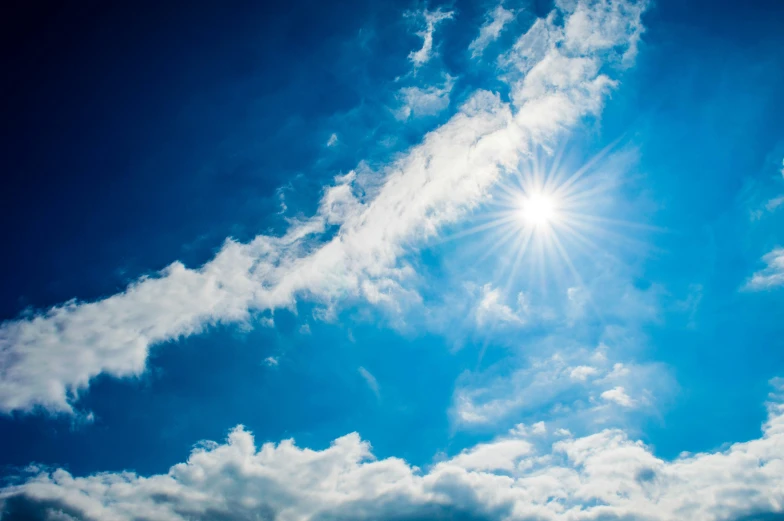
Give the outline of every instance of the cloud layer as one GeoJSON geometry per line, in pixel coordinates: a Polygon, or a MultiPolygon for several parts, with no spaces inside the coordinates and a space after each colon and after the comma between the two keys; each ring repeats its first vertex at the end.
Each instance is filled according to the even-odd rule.
{"type": "Polygon", "coordinates": [[[604,73],[627,60],[642,30],[640,19],[645,3],[611,0],[559,3],[549,17],[536,21],[503,58],[511,91],[511,103],[503,102],[498,94],[476,91],[450,120],[425,136],[422,142],[388,165],[374,171],[362,165],[325,188],[317,214],[296,222],[280,237],[261,235],[245,245],[229,239],[214,259],[196,270],[175,262],[155,276],[140,279],[120,293],[96,302],[69,302],[33,316],[3,323],[0,327],[0,407],[1,411],[28,410],[38,406],[57,412],[72,412],[73,399],[100,373],[122,378],[143,373],[150,347],[190,335],[218,323],[248,322],[254,312],[294,306],[301,297],[322,305],[327,316],[341,303],[355,298],[394,308],[417,297],[403,285],[413,272],[404,260],[406,255],[480,203],[490,188],[538,145],[550,143],[586,115],[598,113],[608,92],[617,82],[604,73]]]}
{"type": "Polygon", "coordinates": [[[714,453],[684,454],[673,461],[660,460],[643,443],[630,439],[623,431],[609,429],[587,437],[574,438],[565,430],[550,432],[546,424],[516,428],[506,436],[471,448],[424,471],[395,458],[373,459],[370,445],[354,433],[337,439],[322,452],[297,447],[292,440],[256,447],[252,434],[238,426],[223,444],[208,442],[193,450],[187,462],[174,465],[167,474],[142,477],[130,472],[97,474],[78,478],[61,469],[50,471],[31,468],[28,480],[0,490],[4,520],[133,520],[166,521],[203,520],[260,520],[293,521],[345,519],[355,520],[456,519],[579,521],[621,519],[719,521],[747,519],[782,511],[784,504],[784,407],[774,395],[761,437],[714,453]]]}

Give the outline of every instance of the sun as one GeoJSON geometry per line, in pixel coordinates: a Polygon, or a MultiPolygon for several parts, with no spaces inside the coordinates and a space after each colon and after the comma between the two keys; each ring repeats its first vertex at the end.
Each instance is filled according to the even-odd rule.
{"type": "Polygon", "coordinates": [[[534,193],[520,198],[518,215],[522,220],[525,225],[533,227],[540,227],[551,224],[557,217],[557,204],[553,197],[543,193],[534,193]]]}

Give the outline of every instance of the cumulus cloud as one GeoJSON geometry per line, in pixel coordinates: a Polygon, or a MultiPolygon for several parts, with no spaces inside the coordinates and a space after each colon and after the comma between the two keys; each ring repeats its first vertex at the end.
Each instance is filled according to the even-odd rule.
{"type": "Polygon", "coordinates": [[[437,25],[443,21],[453,18],[453,11],[443,11],[439,9],[432,11],[426,9],[414,15],[416,18],[420,18],[424,20],[425,27],[416,34],[424,40],[421,48],[409,54],[409,59],[413,64],[415,69],[421,66],[429,61],[433,54],[433,38],[437,25]]]}
{"type": "MultiPolygon", "coordinates": [[[[552,142],[586,115],[597,113],[614,82],[607,74],[621,52],[628,53],[628,43],[638,40],[643,3],[604,0],[557,5],[561,12],[538,21],[518,41],[503,62],[509,67],[510,102],[503,102],[498,94],[476,91],[445,124],[426,135],[420,143],[375,172],[365,165],[339,177],[324,190],[317,213],[306,219],[291,219],[289,229],[281,236],[260,235],[246,244],[229,239],[214,258],[200,268],[190,268],[177,261],[156,275],[137,280],[122,292],[95,302],[74,301],[0,325],[0,407],[1,411],[26,410],[39,406],[55,412],[73,412],[72,403],[95,376],[102,373],[121,378],[143,373],[150,347],[191,335],[217,324],[250,322],[255,312],[293,306],[303,297],[324,307],[324,317],[330,317],[338,303],[361,299],[394,309],[402,301],[416,301],[416,295],[403,286],[414,272],[404,261],[406,255],[482,202],[493,185],[538,146],[552,142]],[[587,27],[593,27],[591,38],[576,40],[587,27]],[[573,28],[570,17],[580,15],[580,32],[573,28]]],[[[425,31],[423,48],[411,57],[420,63],[432,50],[432,30],[425,31]]],[[[428,29],[449,16],[447,12],[429,13],[428,29]]]]}
{"type": "Polygon", "coordinates": [[[480,28],[478,36],[470,43],[469,48],[474,59],[482,55],[487,46],[499,37],[503,29],[508,23],[514,19],[514,13],[504,8],[503,4],[499,4],[491,11],[487,13],[485,20],[480,28]]]}
{"type": "Polygon", "coordinates": [[[600,396],[605,400],[613,402],[624,407],[632,407],[635,405],[635,401],[626,394],[625,388],[621,386],[617,386],[613,388],[606,391],[602,392],[600,396]]]}
{"type": "Polygon", "coordinates": [[[321,452],[295,446],[293,439],[257,447],[252,434],[240,426],[233,430],[225,443],[201,443],[184,463],[174,465],[167,473],[145,477],[129,472],[107,472],[79,478],[61,469],[47,471],[31,468],[31,474],[0,490],[3,520],[125,520],[186,521],[214,519],[295,521],[345,519],[353,520],[452,519],[580,521],[618,519],[718,521],[771,518],[784,510],[784,407],[779,398],[772,400],[761,437],[715,452],[683,455],[670,461],[658,458],[641,442],[632,440],[623,430],[609,429],[577,439],[561,429],[549,437],[545,428],[532,437],[525,428],[466,450],[423,471],[398,458],[374,459],[370,445],[355,433],[339,438],[321,452]]]}
{"type": "Polygon", "coordinates": [[[768,265],[765,268],[753,274],[745,286],[746,290],[756,291],[772,289],[784,285],[784,248],[775,248],[761,259],[768,265]]]}
{"type": "Polygon", "coordinates": [[[437,115],[448,107],[450,102],[450,94],[454,84],[454,78],[447,76],[444,82],[441,86],[418,87],[414,86],[401,88],[398,92],[398,97],[401,103],[395,114],[398,119],[405,120],[414,117],[437,115]]]}

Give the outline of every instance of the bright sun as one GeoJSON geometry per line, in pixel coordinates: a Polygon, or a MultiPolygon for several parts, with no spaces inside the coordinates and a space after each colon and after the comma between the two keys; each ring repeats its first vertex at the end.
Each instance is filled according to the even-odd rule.
{"type": "Polygon", "coordinates": [[[549,224],[552,220],[556,218],[557,208],[553,198],[541,193],[534,193],[522,198],[519,204],[519,215],[527,225],[537,227],[549,224]]]}

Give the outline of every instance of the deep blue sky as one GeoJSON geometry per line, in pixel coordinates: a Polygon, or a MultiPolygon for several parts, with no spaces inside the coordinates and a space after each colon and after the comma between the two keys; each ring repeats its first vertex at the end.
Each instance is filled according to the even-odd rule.
{"type": "MultiPolygon", "coordinates": [[[[473,63],[466,51],[488,6],[465,1],[447,5],[459,15],[439,26],[438,71],[421,70],[416,82],[437,82],[444,71],[457,78],[449,106],[437,115],[401,122],[394,118],[396,80],[412,68],[406,57],[422,43],[401,13],[422,8],[418,3],[350,2],[245,3],[119,7],[106,5],[12,9],[3,24],[0,142],[2,236],[0,316],[5,321],[73,299],[91,301],[120,292],[127,284],[178,259],[193,269],[212,258],[228,236],[246,243],[259,233],[283,234],[289,216],[314,214],[324,186],[362,161],[381,166],[447,120],[477,87],[506,92],[492,62],[473,63]],[[341,139],[336,147],[325,147],[333,131],[341,139]],[[279,214],[282,192],[288,210],[279,214]]],[[[768,253],[782,242],[783,210],[754,220],[749,214],[783,192],[784,117],[784,3],[658,0],[642,18],[646,28],[635,64],[619,74],[620,83],[597,118],[590,118],[574,131],[575,162],[585,161],[618,137],[638,157],[620,192],[630,204],[633,220],[654,228],[623,228],[624,237],[646,243],[646,249],[622,248],[617,252],[635,289],[659,288],[656,318],[635,323],[641,340],[630,357],[637,362],[662,364],[673,383],[652,413],[629,421],[629,429],[665,459],[759,437],[770,379],[784,374],[784,311],[781,288],[758,292],[740,290],[768,253]],[[694,308],[682,303],[699,292],[694,308]]],[[[160,473],[186,458],[193,444],[204,439],[221,440],[232,426],[243,423],[262,441],[294,437],[301,446],[322,449],[334,438],[355,430],[372,443],[377,457],[395,456],[425,466],[439,453],[454,454],[517,423],[537,421],[542,411],[519,412],[490,429],[461,428],[452,416],[456,388],[468,372],[502,366],[515,356],[500,346],[534,339],[543,332],[505,332],[503,340],[479,333],[457,334],[462,316],[440,331],[423,327],[396,328],[361,302],[342,310],[336,323],[313,319],[313,304],[303,301],[292,310],[275,311],[275,328],[229,326],[211,327],[204,333],[153,347],[145,373],[137,379],[96,378],[78,400],[78,409],[95,414],[92,424],[42,412],[13,412],[0,417],[0,462],[7,474],[31,462],[64,467],[77,474],[134,469],[142,474],[160,473]],[[357,372],[364,367],[380,384],[378,397],[357,372]],[[267,357],[277,357],[276,368],[263,363],[267,357]]],[[[410,257],[432,285],[418,288],[428,304],[457,286],[455,272],[481,286],[484,267],[461,265],[461,248],[476,244],[470,240],[427,245],[410,257]]],[[[509,43],[553,5],[539,1],[510,25],[509,43]]],[[[600,322],[573,333],[579,341],[598,342],[600,322]]]]}

